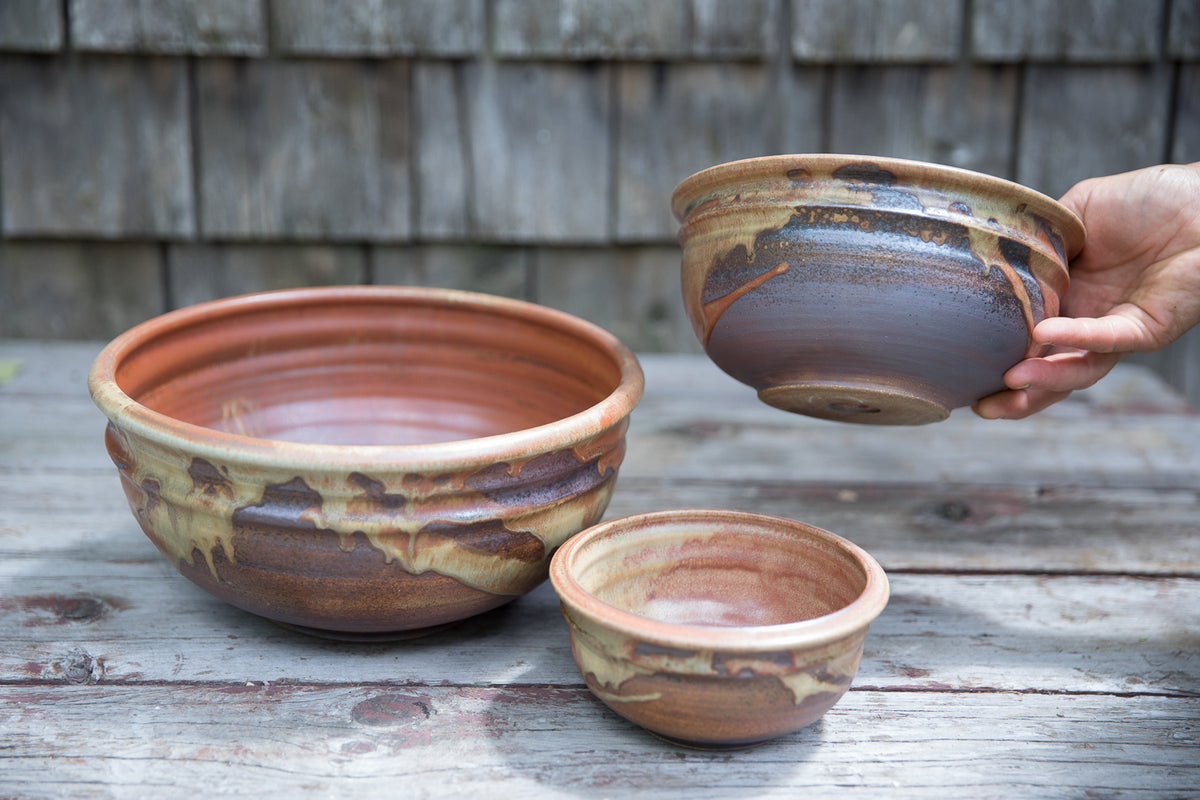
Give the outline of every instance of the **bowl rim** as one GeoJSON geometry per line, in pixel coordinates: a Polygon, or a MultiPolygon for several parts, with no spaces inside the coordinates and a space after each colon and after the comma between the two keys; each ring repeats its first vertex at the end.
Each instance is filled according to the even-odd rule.
{"type": "Polygon", "coordinates": [[[747,653],[775,649],[792,649],[824,646],[864,631],[886,607],[890,593],[889,581],[884,570],[868,552],[846,538],[803,522],[759,513],[717,509],[679,509],[638,514],[602,522],[572,537],[557,550],[551,561],[549,578],[566,612],[581,615],[594,624],[639,641],[680,650],[704,650],[728,653],[747,653]],[[740,524],[762,529],[786,529],[842,551],[863,569],[867,583],[856,599],[837,611],[810,619],[773,625],[710,627],[663,622],[629,612],[601,600],[584,589],[573,575],[573,562],[581,550],[597,540],[634,528],[682,524],[713,527],[719,525],[740,524]]]}
{"type": "Polygon", "coordinates": [[[403,286],[321,286],[251,293],[207,301],[168,312],[135,325],[109,342],[92,363],[87,383],[94,402],[112,423],[131,434],[172,447],[184,453],[268,468],[283,464],[340,469],[365,468],[458,469],[515,460],[572,447],[597,436],[629,416],[644,392],[644,374],[634,353],[606,329],[571,314],[527,301],[458,289],[403,286]],[[553,422],[495,435],[427,444],[377,445],[312,444],[244,436],[182,421],[144,406],[124,392],[116,383],[116,370],[124,358],[149,341],[199,323],[283,307],[314,306],[335,303],[375,303],[395,301],[398,309],[413,304],[476,309],[515,318],[575,335],[610,355],[621,371],[618,385],[609,395],[586,409],[553,422]]]}
{"type": "Polygon", "coordinates": [[[977,191],[984,188],[1008,192],[1037,207],[1042,215],[1050,217],[1062,227],[1066,256],[1071,259],[1082,250],[1086,236],[1085,226],[1079,216],[1057,200],[1037,190],[1011,180],[975,170],[914,159],[857,154],[821,153],[809,154],[796,153],[759,156],[729,161],[711,166],[690,175],[677,184],[671,195],[671,209],[677,220],[683,224],[704,188],[718,182],[734,179],[744,181],[776,176],[786,172],[785,166],[800,161],[828,166],[853,162],[869,163],[885,169],[899,170],[910,174],[915,171],[923,173],[949,185],[967,187],[977,191]]]}

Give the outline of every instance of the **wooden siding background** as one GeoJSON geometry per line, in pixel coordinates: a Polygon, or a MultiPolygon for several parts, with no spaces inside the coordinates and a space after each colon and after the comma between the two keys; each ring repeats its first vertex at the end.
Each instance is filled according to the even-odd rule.
{"type": "MultiPolygon", "coordinates": [[[[722,161],[777,152],[848,152],[939,161],[1007,177],[1058,197],[1078,179],[1169,161],[1200,161],[1200,0],[286,0],[0,0],[0,337],[104,338],[171,308],[230,294],[291,286],[340,283],[407,283],[467,288],[539,301],[599,322],[640,351],[697,351],[679,301],[677,248],[668,203],[674,184],[692,172],[722,161]]],[[[1195,402],[1200,402],[1200,335],[1194,332],[1161,354],[1140,356],[1195,402]]]]}

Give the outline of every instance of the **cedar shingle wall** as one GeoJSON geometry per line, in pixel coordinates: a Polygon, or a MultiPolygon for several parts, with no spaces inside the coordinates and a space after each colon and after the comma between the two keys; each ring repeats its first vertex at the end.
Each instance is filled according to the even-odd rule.
{"type": "MultiPolygon", "coordinates": [[[[721,161],[776,152],[852,152],[933,160],[1001,175],[1057,196],[1078,179],[1162,162],[1200,160],[1200,0],[375,0],[0,0],[0,336],[104,338],[163,310],[233,293],[306,284],[409,283],[462,287],[531,299],[594,319],[640,350],[696,351],[680,305],[670,190],[691,172],[721,161]]],[[[1191,335],[1162,354],[1142,358],[1200,400],[1200,340],[1191,335]]]]}

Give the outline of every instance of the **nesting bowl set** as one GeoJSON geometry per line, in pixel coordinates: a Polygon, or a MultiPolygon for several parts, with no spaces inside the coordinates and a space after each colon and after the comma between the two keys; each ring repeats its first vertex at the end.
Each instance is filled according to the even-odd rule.
{"type": "MultiPolygon", "coordinates": [[[[104,438],[131,510],[145,534],[182,574],[218,598],[295,630],[341,640],[393,640],[430,633],[518,598],[549,578],[560,599],[573,657],[590,690],[616,712],[669,741],[704,748],[741,748],[792,732],[818,719],[850,688],[869,626],[888,602],[887,578],[875,559],[847,539],[796,521],[717,509],[667,511],[602,522],[625,451],[626,431],[645,384],[639,364],[627,346],[594,324],[536,304],[464,291],[402,287],[334,287],[291,290],[223,299],[170,312],[128,330],[104,348],[88,376],[92,398],[110,420],[104,438]]],[[[681,226],[683,298],[692,325],[711,360],[775,407],[824,419],[871,424],[923,424],[1002,388],[1004,370],[1036,351],[1029,331],[1054,313],[1067,284],[1067,260],[1082,246],[1083,226],[1069,211],[1029,188],[964,170],[891,159],[821,155],[769,157],[719,165],[684,180],[672,198],[681,226]]]]}

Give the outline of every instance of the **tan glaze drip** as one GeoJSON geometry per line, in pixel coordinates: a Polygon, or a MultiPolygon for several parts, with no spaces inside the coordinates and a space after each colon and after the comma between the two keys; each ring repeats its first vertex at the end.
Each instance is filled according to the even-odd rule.
{"type": "MultiPolygon", "coordinates": [[[[703,294],[709,275],[723,259],[738,248],[744,248],[747,262],[753,259],[759,237],[782,229],[790,222],[796,212],[791,206],[769,205],[752,205],[748,203],[734,203],[739,220],[738,227],[731,226],[727,218],[714,211],[705,216],[698,210],[680,232],[680,242],[684,245],[682,278],[683,292],[689,312],[694,308],[697,314],[702,314],[703,294]]],[[[710,328],[701,316],[693,316],[690,320],[698,339],[705,341],[710,328]]]]}
{"type": "Polygon", "coordinates": [[[783,262],[720,298],[704,304],[703,307],[705,336],[704,341],[706,345],[713,328],[723,313],[736,301],[750,292],[755,290],[771,279],[787,272],[790,266],[783,262]]]}
{"type": "Polygon", "coordinates": [[[716,653],[712,651],[639,653],[639,642],[613,633],[582,627],[564,610],[578,640],[575,654],[591,690],[602,700],[621,703],[651,702],[662,698],[658,693],[630,694],[622,692],[622,686],[636,677],[656,674],[719,677],[750,674],[756,677],[774,677],[791,692],[794,704],[799,705],[815,693],[824,692],[839,694],[845,691],[856,672],[861,658],[861,645],[833,658],[817,675],[808,667],[816,660],[837,653],[838,647],[830,647],[817,654],[788,652],[777,654],[786,657],[769,659],[716,653]],[[605,651],[622,653],[620,660],[605,656],[605,651]]]}
{"type": "MultiPolygon", "coordinates": [[[[1020,304],[1025,321],[1028,334],[1026,350],[1026,357],[1037,355],[1042,348],[1032,340],[1032,331],[1038,320],[1035,319],[1032,302],[1024,282],[1000,251],[998,236],[994,233],[971,226],[967,226],[970,250],[984,263],[984,274],[988,275],[988,269],[997,268],[1008,280],[1014,296],[1020,304]]],[[[1043,296],[1047,295],[1044,284],[1039,277],[1039,285],[1043,287],[1043,296]]]]}
{"type": "MultiPolygon", "coordinates": [[[[162,476],[179,474],[176,470],[138,467],[160,461],[153,453],[124,454],[120,454],[130,467],[121,471],[139,498],[135,512],[152,530],[156,541],[173,563],[195,566],[198,550],[215,580],[220,581],[215,561],[218,551],[229,563],[238,563],[232,542],[234,510],[260,505],[264,491],[261,476],[238,475],[221,466],[225,481],[173,481],[162,476]],[[213,519],[225,520],[223,525],[213,525],[213,519]]],[[[432,571],[479,590],[502,595],[516,595],[528,590],[529,561],[508,559],[458,546],[450,537],[422,532],[429,519],[414,521],[368,514],[372,501],[365,492],[347,495],[344,488],[310,487],[322,495],[322,507],[302,511],[300,519],[337,535],[341,550],[352,551],[354,534],[362,534],[385,558],[386,563],[397,563],[412,575],[432,571]]],[[[546,558],[573,533],[598,521],[611,497],[612,483],[576,501],[516,515],[500,504],[464,486],[464,479],[455,477],[447,481],[422,479],[418,482],[440,493],[436,514],[444,520],[456,517],[455,509],[476,519],[500,518],[509,530],[534,536],[542,542],[546,558]]],[[[410,474],[396,487],[383,487],[384,492],[411,493],[414,483],[410,474]]],[[[130,439],[118,430],[118,440],[127,452],[130,439]]],[[[620,454],[614,454],[609,462],[619,462],[620,454]]]]}

